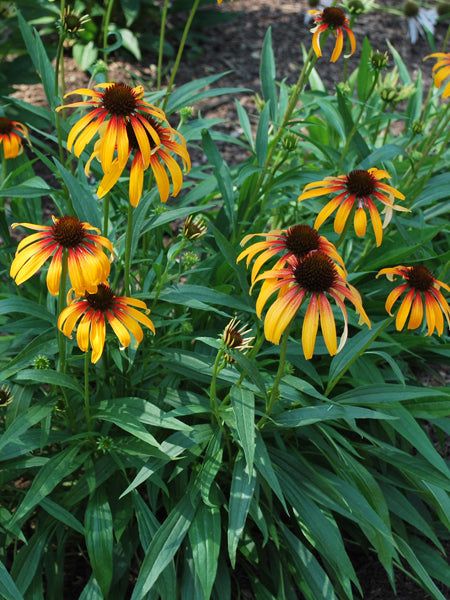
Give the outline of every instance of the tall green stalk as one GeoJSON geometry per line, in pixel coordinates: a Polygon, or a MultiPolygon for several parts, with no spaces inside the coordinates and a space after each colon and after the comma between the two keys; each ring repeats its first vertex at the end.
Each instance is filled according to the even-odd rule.
{"type": "Polygon", "coordinates": [[[165,110],[175,78],[182,56],[187,37],[193,20],[198,7],[201,0],[195,0],[193,5],[184,29],[179,48],[177,54],[175,62],[167,88],[166,93],[164,100],[162,109],[165,110]]]}
{"type": "Polygon", "coordinates": [[[133,220],[133,207],[130,202],[128,206],[127,228],[126,235],[125,257],[124,280],[124,291],[125,295],[130,295],[130,279],[131,257],[132,228],[133,220]]]}
{"type": "Polygon", "coordinates": [[[91,353],[89,350],[85,352],[84,361],[84,396],[85,412],[85,416],[88,432],[92,430],[90,407],[89,381],[89,370],[91,353]]]}
{"type": "Polygon", "coordinates": [[[106,65],[107,63],[107,59],[108,51],[107,47],[108,41],[108,33],[114,1],[115,0],[108,0],[107,5],[106,11],[103,22],[103,59],[106,65]]]}
{"type": "Polygon", "coordinates": [[[164,0],[163,10],[162,14],[160,31],[159,46],[158,56],[157,77],[157,90],[161,90],[162,70],[162,64],[164,48],[164,44],[166,23],[168,8],[168,0],[164,0]]]}

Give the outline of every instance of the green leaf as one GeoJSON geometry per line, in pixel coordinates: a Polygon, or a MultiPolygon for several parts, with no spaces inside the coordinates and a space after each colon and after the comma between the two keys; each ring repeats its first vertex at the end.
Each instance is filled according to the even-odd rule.
{"type": "MultiPolygon", "coordinates": [[[[336,92],[339,111],[343,119],[347,137],[353,130],[354,122],[350,111],[347,104],[347,99],[338,87],[336,87],[336,92]]],[[[359,159],[362,160],[370,154],[370,151],[364,139],[356,129],[353,133],[352,144],[356,149],[359,159]]]]}
{"type": "Polygon", "coordinates": [[[304,594],[310,591],[308,595],[310,599],[331,600],[337,600],[332,583],[316,558],[284,524],[280,522],[279,526],[288,548],[292,559],[300,576],[299,585],[304,594]],[[303,589],[306,585],[307,590],[303,589]]]}
{"type": "Polygon", "coordinates": [[[230,494],[228,531],[227,536],[229,557],[234,570],[236,562],[236,554],[238,543],[242,536],[254,491],[256,482],[256,477],[255,470],[251,478],[249,476],[248,466],[242,453],[240,452],[234,466],[230,494]]]}
{"type": "Polygon", "coordinates": [[[86,182],[86,179],[81,164],[80,160],[78,164],[77,178],[73,175],[54,157],[54,161],[63,180],[68,189],[73,207],[78,218],[83,222],[87,222],[91,225],[101,230],[102,224],[102,217],[100,209],[100,204],[94,197],[86,182]],[[84,182],[85,185],[81,184],[80,181],[84,182]]]}
{"type": "Polygon", "coordinates": [[[272,32],[271,27],[268,27],[264,40],[261,55],[260,71],[261,87],[263,98],[270,107],[270,116],[273,121],[277,121],[277,106],[278,102],[276,82],[276,73],[274,55],[272,45],[272,32]]]}
{"type": "Polygon", "coordinates": [[[269,101],[264,107],[260,115],[256,135],[256,154],[258,166],[262,168],[264,166],[267,154],[269,139],[269,111],[271,104],[269,101]]]}
{"type": "Polygon", "coordinates": [[[396,419],[397,415],[383,413],[365,408],[357,407],[353,407],[349,411],[347,407],[334,404],[329,404],[327,407],[322,405],[295,409],[281,413],[278,417],[273,418],[273,422],[277,425],[283,427],[293,427],[295,428],[310,425],[314,423],[330,420],[343,419],[368,419],[385,420],[396,419]]]}
{"type": "Polygon", "coordinates": [[[209,499],[209,495],[212,484],[222,465],[223,448],[221,446],[222,431],[218,427],[209,442],[205,454],[200,472],[198,476],[198,484],[204,504],[211,507],[214,506],[209,499]]]}
{"type": "Polygon", "coordinates": [[[234,185],[230,170],[227,164],[222,157],[208,130],[204,129],[202,132],[202,137],[203,149],[208,159],[217,180],[218,187],[224,201],[224,207],[230,224],[235,225],[236,217],[234,207],[234,185]]]}
{"type": "Polygon", "coordinates": [[[60,505],[55,502],[47,497],[40,500],[40,505],[52,518],[57,519],[65,525],[70,528],[76,531],[82,535],[85,535],[85,530],[81,522],[71,513],[60,505]]]}
{"type": "Polygon", "coordinates": [[[59,98],[55,96],[55,72],[48,57],[41,39],[35,28],[30,27],[26,21],[22,16],[18,8],[15,7],[17,17],[22,36],[34,66],[41,78],[47,100],[52,110],[54,110],[58,104],[59,98]]]}
{"type": "Polygon", "coordinates": [[[239,120],[241,126],[245,136],[249,144],[251,149],[254,150],[254,143],[251,125],[248,115],[245,109],[237,99],[235,99],[235,102],[239,120]]]}
{"type": "Polygon", "coordinates": [[[39,471],[28,490],[26,495],[14,514],[10,525],[17,523],[26,517],[30,511],[42,501],[42,499],[49,495],[58,484],[66,477],[75,471],[83,462],[87,457],[89,453],[78,454],[80,448],[76,445],[63,450],[51,458],[39,471]]]}
{"type": "Polygon", "coordinates": [[[256,432],[255,457],[255,466],[260,474],[266,481],[269,485],[271,489],[279,499],[287,514],[288,511],[283,493],[278,479],[272,466],[272,463],[263,438],[258,428],[256,432]]]}
{"type": "Polygon", "coordinates": [[[25,600],[10,575],[3,563],[0,560],[0,596],[5,600],[25,600]]]}
{"type": "Polygon", "coordinates": [[[230,392],[231,403],[236,421],[237,436],[244,453],[247,464],[247,468],[249,475],[249,480],[251,480],[253,472],[253,465],[255,449],[255,401],[254,394],[249,390],[245,389],[240,386],[233,385],[230,392]]]}
{"type": "Polygon", "coordinates": [[[408,69],[404,63],[399,53],[398,52],[388,39],[385,40],[391,53],[398,68],[400,76],[402,83],[406,86],[412,84],[412,80],[408,69]]]}
{"type": "Polygon", "coordinates": [[[204,594],[205,600],[209,600],[217,573],[219,552],[220,552],[221,526],[220,512],[217,508],[206,506],[201,503],[189,529],[189,539],[196,571],[200,581],[204,594]]]}
{"type": "Polygon", "coordinates": [[[359,62],[357,77],[357,92],[358,98],[361,102],[365,102],[368,98],[368,94],[373,82],[374,74],[370,67],[370,56],[372,49],[367,37],[365,36],[363,41],[361,55],[359,62]]]}
{"type": "Polygon", "coordinates": [[[447,600],[439,590],[422,564],[414,553],[411,547],[404,538],[396,534],[395,539],[396,543],[401,554],[411,567],[415,576],[419,579],[422,586],[435,600],[447,600]]]}
{"type": "Polygon", "coordinates": [[[50,369],[41,370],[37,369],[24,369],[16,374],[15,381],[21,381],[35,384],[40,383],[48,384],[59,387],[64,387],[72,390],[83,396],[84,392],[83,389],[76,380],[75,380],[69,375],[50,369]]]}
{"type": "Polygon", "coordinates": [[[333,357],[330,367],[329,376],[329,380],[325,394],[327,396],[350,367],[372,342],[378,335],[393,319],[389,318],[376,324],[369,330],[364,329],[348,341],[340,352],[333,357]]]}
{"type": "Polygon", "coordinates": [[[0,437],[0,452],[5,448],[7,444],[16,443],[19,441],[19,437],[25,433],[29,429],[47,417],[53,411],[54,405],[54,401],[42,405],[37,404],[32,406],[18,416],[8,428],[0,437]]]}
{"type": "Polygon", "coordinates": [[[172,510],[154,536],[148,548],[144,559],[142,563],[139,575],[136,581],[131,600],[144,600],[145,596],[151,589],[164,569],[172,559],[183,541],[196,513],[198,494],[191,499],[191,494],[186,493],[172,510]]]}
{"type": "Polygon", "coordinates": [[[55,327],[56,319],[55,315],[50,313],[47,309],[33,301],[15,296],[14,297],[0,300],[0,315],[19,312],[29,316],[35,317],[40,320],[48,321],[55,327]]]}
{"type": "Polygon", "coordinates": [[[141,53],[138,40],[136,36],[128,29],[123,29],[123,28],[119,30],[122,38],[122,43],[123,47],[127,50],[139,61],[141,60],[141,53]]]}
{"type": "Polygon", "coordinates": [[[77,65],[81,71],[85,71],[95,63],[97,59],[98,55],[98,49],[92,40],[86,43],[77,43],[73,46],[72,51],[73,59],[76,61],[77,65]]]}
{"type": "Polygon", "coordinates": [[[86,545],[94,577],[98,582],[104,596],[108,598],[113,576],[113,522],[111,509],[104,488],[102,487],[95,490],[90,498],[86,508],[85,517],[85,533],[86,545]]]}
{"type": "Polygon", "coordinates": [[[127,414],[131,415],[138,421],[145,424],[168,429],[190,431],[192,427],[173,417],[169,417],[164,411],[154,404],[147,400],[136,397],[125,397],[121,398],[112,398],[98,403],[96,410],[102,411],[109,414],[116,415],[120,415],[124,409],[127,414]]]}
{"type": "Polygon", "coordinates": [[[104,600],[104,597],[101,591],[99,584],[95,578],[92,575],[84,588],[78,600],[104,600]]]}

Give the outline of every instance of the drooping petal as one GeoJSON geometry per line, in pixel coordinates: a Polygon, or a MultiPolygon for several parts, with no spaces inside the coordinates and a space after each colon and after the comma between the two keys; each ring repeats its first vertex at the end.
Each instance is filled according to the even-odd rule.
{"type": "Polygon", "coordinates": [[[408,329],[414,329],[418,328],[421,324],[423,319],[423,307],[421,295],[418,293],[416,293],[412,304],[409,322],[408,323],[408,329]]]}
{"type": "Polygon", "coordinates": [[[302,344],[304,355],[307,360],[311,359],[313,355],[319,322],[319,312],[318,299],[316,294],[313,294],[310,299],[307,310],[306,312],[302,329],[302,344]]]}
{"type": "Polygon", "coordinates": [[[336,37],[336,41],[334,49],[331,57],[330,62],[336,62],[342,52],[343,46],[343,33],[341,28],[339,27],[338,26],[335,32],[336,37]]]}
{"type": "Polygon", "coordinates": [[[364,237],[366,232],[367,224],[367,216],[365,211],[362,207],[358,207],[355,213],[354,220],[354,225],[355,233],[360,237],[364,237]]]}
{"type": "Polygon", "coordinates": [[[415,293],[416,293],[414,289],[411,289],[406,295],[401,304],[397,314],[396,321],[396,327],[398,331],[402,330],[409,315],[412,303],[415,293]]]}
{"type": "Polygon", "coordinates": [[[106,331],[104,317],[100,311],[96,311],[92,318],[91,323],[90,340],[92,348],[91,362],[94,364],[99,360],[102,354],[105,342],[106,331]]]}
{"type": "Polygon", "coordinates": [[[336,354],[337,350],[337,341],[335,320],[331,306],[325,294],[320,294],[319,299],[319,304],[320,324],[326,346],[330,355],[332,356],[336,354]]]}

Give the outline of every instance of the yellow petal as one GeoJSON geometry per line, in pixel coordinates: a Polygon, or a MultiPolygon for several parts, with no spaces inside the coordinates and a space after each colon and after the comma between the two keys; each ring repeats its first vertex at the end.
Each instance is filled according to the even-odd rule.
{"type": "Polygon", "coordinates": [[[319,322],[319,317],[318,302],[316,294],[313,294],[310,299],[308,307],[305,316],[302,331],[302,343],[304,355],[307,360],[312,358],[314,350],[315,343],[319,322]]]}

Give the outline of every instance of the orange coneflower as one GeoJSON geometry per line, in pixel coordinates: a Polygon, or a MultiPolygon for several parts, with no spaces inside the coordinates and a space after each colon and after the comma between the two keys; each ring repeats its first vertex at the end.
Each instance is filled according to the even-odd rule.
{"type": "Polygon", "coordinates": [[[285,268],[277,268],[263,273],[257,277],[255,281],[264,280],[263,286],[259,294],[256,305],[256,311],[259,319],[263,308],[269,298],[275,292],[279,292],[277,297],[267,312],[264,321],[264,331],[267,340],[278,345],[282,334],[294,317],[300,307],[306,299],[308,304],[302,329],[302,341],[303,351],[306,359],[312,359],[319,322],[326,346],[330,355],[335,355],[344,346],[348,333],[348,324],[346,308],[344,302],[345,297],[352,302],[361,320],[370,327],[370,322],[363,308],[360,296],[356,289],[347,282],[341,269],[323,252],[312,252],[301,259],[293,257],[285,268]],[[344,319],[344,330],[338,347],[334,315],[327,295],[332,297],[340,309],[344,319]]]}
{"type": "Polygon", "coordinates": [[[263,251],[256,260],[252,269],[251,280],[254,282],[262,266],[271,258],[279,253],[282,255],[279,260],[279,267],[292,258],[302,258],[312,251],[319,251],[329,256],[344,268],[344,263],[333,244],[324,237],[319,235],[317,230],[307,225],[296,225],[284,230],[272,230],[267,233],[253,234],[246,235],[241,242],[241,246],[245,245],[252,237],[257,236],[266,237],[265,241],[253,244],[241,252],[237,258],[237,262],[246,257],[246,261],[247,267],[256,254],[263,251]]]}
{"type": "Polygon", "coordinates": [[[0,116],[0,144],[3,144],[3,151],[6,159],[17,157],[23,150],[22,140],[20,135],[24,136],[30,144],[28,136],[28,130],[22,123],[15,121],[3,116],[0,116]]]}
{"type": "Polygon", "coordinates": [[[91,363],[95,363],[100,359],[104,347],[106,331],[106,320],[110,325],[123,347],[128,347],[131,341],[130,331],[133,336],[138,347],[143,338],[143,332],[140,323],[151,329],[155,333],[153,322],[144,314],[138,311],[134,306],[149,312],[144,301],[127,297],[118,297],[114,295],[110,287],[103,283],[98,286],[96,293],[86,293],[80,298],[75,298],[61,313],[58,319],[58,327],[67,337],[71,337],[72,332],[77,322],[81,318],[77,328],[77,343],[82,352],[88,352],[90,342],[92,349],[91,363]]]}
{"type": "Polygon", "coordinates": [[[306,185],[303,194],[297,199],[300,201],[308,198],[321,196],[334,192],[341,192],[334,198],[321,210],[316,219],[314,227],[318,229],[331,214],[338,208],[335,218],[334,225],[335,232],[340,234],[343,230],[346,222],[356,202],[357,202],[354,218],[354,228],[357,235],[361,237],[365,235],[367,224],[367,217],[365,209],[369,210],[377,246],[381,245],[382,237],[382,229],[387,226],[392,217],[393,209],[401,211],[408,211],[408,209],[394,204],[394,198],[404,199],[404,195],[391,186],[378,180],[391,177],[386,171],[374,168],[367,170],[360,169],[354,170],[348,175],[342,175],[334,177],[327,177],[323,180],[306,185]],[[374,202],[375,198],[385,205],[385,219],[382,225],[380,216],[374,202]]]}
{"type": "Polygon", "coordinates": [[[92,100],[81,101],[58,107],[57,111],[69,107],[84,107],[93,109],[73,126],[68,136],[67,145],[69,151],[74,147],[75,154],[78,158],[86,146],[98,132],[101,125],[106,123],[100,155],[100,159],[104,172],[109,172],[113,161],[113,156],[116,148],[121,165],[127,162],[129,154],[129,144],[127,130],[127,124],[134,133],[146,165],[150,163],[151,147],[149,141],[150,136],[155,146],[160,146],[161,142],[157,131],[153,128],[152,124],[144,115],[149,115],[161,119],[165,118],[164,111],[146,102],[143,98],[144,90],[143,86],[132,87],[122,83],[102,83],[94,86],[104,91],[98,91],[82,88],[69,93],[65,97],[72,94],[88,95],[92,100]]]}
{"type": "Polygon", "coordinates": [[[82,222],[75,217],[67,216],[57,219],[53,217],[53,226],[44,226],[25,223],[15,223],[11,227],[23,226],[40,232],[28,236],[19,243],[16,254],[11,266],[10,274],[15,280],[18,285],[26,281],[40,269],[48,258],[53,255],[47,275],[47,286],[52,295],[58,295],[62,268],[63,250],[68,252],[68,272],[71,284],[77,294],[83,294],[86,290],[92,293],[96,291],[97,285],[108,277],[110,270],[110,262],[104,252],[102,247],[106,247],[112,254],[113,250],[111,242],[106,238],[96,234],[88,233],[88,229],[101,233],[97,228],[82,222]]]}
{"type": "Polygon", "coordinates": [[[342,10],[336,7],[325,7],[322,11],[314,10],[307,11],[313,16],[316,26],[310,31],[314,33],[312,44],[317,57],[321,57],[320,38],[321,34],[328,29],[332,31],[336,38],[336,43],[330,61],[335,62],[339,57],[342,51],[344,38],[343,29],[347,32],[351,45],[350,57],[354,52],[356,47],[356,42],[355,37],[349,25],[349,21],[342,10]]]}
{"type": "MultiPolygon", "coordinates": [[[[425,60],[431,57],[435,57],[441,59],[437,61],[433,68],[434,83],[436,88],[440,88],[444,80],[448,77],[450,77],[450,53],[436,52],[425,57],[424,60],[425,60]]],[[[450,96],[450,79],[445,86],[442,97],[445,98],[450,96]]]]}
{"type": "MultiPolygon", "coordinates": [[[[176,196],[181,189],[183,178],[181,169],[176,161],[169,153],[169,150],[182,158],[185,171],[190,169],[190,159],[183,136],[168,124],[166,126],[149,116],[143,116],[142,119],[148,123],[150,129],[157,133],[159,141],[157,145],[147,129],[144,134],[147,138],[147,143],[150,149],[149,160],[147,161],[141,149],[142,140],[138,140],[131,123],[127,123],[126,128],[128,143],[128,151],[127,158],[134,152],[134,158],[130,169],[129,192],[131,206],[137,206],[142,193],[144,178],[144,170],[150,165],[154,175],[162,203],[166,202],[170,192],[170,183],[164,165],[168,170],[173,182],[172,196],[176,196]],[[175,140],[175,135],[179,137],[180,143],[175,140]]],[[[126,165],[126,161],[122,163],[118,155],[112,162],[109,170],[104,170],[105,174],[100,183],[97,193],[98,197],[101,198],[116,184],[126,165]]],[[[85,172],[89,173],[90,163],[94,157],[101,157],[104,144],[109,142],[103,135],[95,145],[94,151],[86,165],[85,172]]]]}
{"type": "Polygon", "coordinates": [[[387,312],[391,315],[391,309],[398,298],[406,291],[406,294],[397,313],[396,320],[396,328],[400,331],[404,326],[409,315],[408,329],[416,329],[426,320],[428,327],[427,335],[431,335],[436,327],[438,335],[442,335],[444,327],[444,314],[450,327],[450,307],[440,291],[440,286],[450,292],[450,286],[436,279],[426,266],[419,265],[408,267],[400,265],[395,267],[381,269],[376,277],[385,274],[389,280],[394,281],[396,275],[401,276],[406,282],[391,291],[386,301],[385,307],[387,312]]]}

